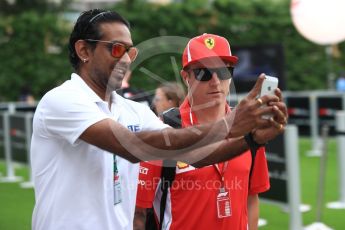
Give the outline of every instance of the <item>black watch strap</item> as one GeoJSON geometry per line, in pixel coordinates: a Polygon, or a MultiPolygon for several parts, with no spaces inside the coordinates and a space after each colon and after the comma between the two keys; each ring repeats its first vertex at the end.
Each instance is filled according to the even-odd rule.
{"type": "Polygon", "coordinates": [[[267,145],[265,144],[260,144],[255,141],[252,133],[251,132],[247,134],[244,137],[244,138],[248,145],[250,150],[252,153],[256,153],[257,150],[261,147],[267,145]]]}
{"type": "Polygon", "coordinates": [[[260,147],[265,146],[265,144],[259,144],[254,140],[253,135],[251,132],[244,136],[244,138],[248,145],[251,153],[252,161],[249,176],[250,180],[252,175],[252,174],[254,166],[255,159],[257,151],[260,147]]]}

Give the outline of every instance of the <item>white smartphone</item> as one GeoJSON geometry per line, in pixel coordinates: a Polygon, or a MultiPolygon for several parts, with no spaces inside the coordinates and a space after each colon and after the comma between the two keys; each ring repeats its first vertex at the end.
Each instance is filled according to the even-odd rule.
{"type": "MultiPolygon", "coordinates": [[[[274,92],[275,90],[278,86],[278,78],[266,75],[265,78],[265,79],[262,85],[260,93],[260,97],[264,96],[265,95],[274,95],[274,92]]],[[[271,116],[272,118],[272,115],[263,115],[262,118],[265,119],[270,119],[271,116]]],[[[265,106],[267,105],[262,105],[265,106]]]]}

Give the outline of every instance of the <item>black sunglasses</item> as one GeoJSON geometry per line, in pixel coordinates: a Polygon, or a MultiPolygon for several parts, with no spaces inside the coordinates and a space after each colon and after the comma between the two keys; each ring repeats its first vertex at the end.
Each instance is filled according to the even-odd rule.
{"type": "Polygon", "coordinates": [[[193,72],[196,79],[196,80],[201,81],[208,81],[212,79],[213,72],[214,73],[216,73],[219,80],[227,80],[231,78],[232,78],[234,69],[234,67],[221,67],[217,68],[198,68],[192,69],[193,72]]]}

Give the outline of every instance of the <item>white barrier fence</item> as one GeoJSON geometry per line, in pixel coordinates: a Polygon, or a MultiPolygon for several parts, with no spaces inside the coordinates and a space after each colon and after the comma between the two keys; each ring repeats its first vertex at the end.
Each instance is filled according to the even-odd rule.
{"type": "Polygon", "coordinates": [[[345,111],[338,111],[336,115],[337,138],[337,146],[338,162],[339,192],[339,200],[334,202],[327,203],[327,207],[331,209],[345,209],[345,111]]]}
{"type": "Polygon", "coordinates": [[[291,230],[302,230],[302,217],[300,209],[301,204],[300,195],[301,197],[300,184],[299,158],[298,137],[298,132],[297,127],[292,125],[288,125],[285,130],[285,147],[287,162],[288,187],[288,196],[290,217],[289,228],[291,230]]]}
{"type": "Polygon", "coordinates": [[[6,175],[0,178],[0,182],[17,182],[22,180],[22,178],[15,175],[14,162],[14,155],[20,156],[26,163],[29,167],[29,181],[21,183],[21,187],[26,188],[32,188],[33,186],[30,163],[30,149],[32,130],[32,126],[33,112],[15,112],[11,111],[9,112],[4,112],[0,113],[0,118],[1,122],[0,131],[3,141],[1,142],[3,146],[4,152],[4,156],[6,164],[6,175]],[[24,153],[27,156],[23,156],[24,153]]]}
{"type": "Polygon", "coordinates": [[[2,129],[3,137],[4,153],[6,165],[6,173],[5,177],[0,178],[0,182],[17,182],[22,180],[22,178],[20,177],[15,176],[15,174],[10,146],[10,137],[9,132],[10,134],[9,121],[9,117],[10,113],[8,112],[4,112],[0,117],[2,116],[2,129]]]}

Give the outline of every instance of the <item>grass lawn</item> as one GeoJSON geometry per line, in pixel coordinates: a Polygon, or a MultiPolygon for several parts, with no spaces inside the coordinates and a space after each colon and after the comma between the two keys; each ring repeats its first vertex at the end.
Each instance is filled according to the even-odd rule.
{"type": "MultiPolygon", "coordinates": [[[[34,194],[32,189],[21,189],[18,183],[0,183],[0,230],[20,230],[31,229],[31,216],[34,203],[34,194]]],[[[307,157],[305,152],[311,149],[311,145],[309,139],[301,138],[299,143],[300,155],[301,189],[302,196],[301,199],[302,203],[312,205],[312,210],[303,214],[303,225],[306,226],[316,221],[316,201],[318,185],[320,158],[311,157],[307,157]]],[[[329,141],[329,152],[327,162],[325,193],[324,203],[334,201],[338,199],[338,168],[335,138],[329,141]]],[[[261,202],[261,212],[260,217],[267,220],[269,224],[259,229],[266,230],[289,229],[289,214],[285,212],[278,206],[261,202]]],[[[334,229],[340,230],[345,228],[345,210],[333,210],[327,209],[323,204],[323,209],[322,222],[334,229]]],[[[28,173],[26,167],[20,167],[16,169],[16,176],[23,176],[26,180],[28,173]]],[[[3,161],[0,161],[0,174],[5,175],[5,166],[3,161]]]]}
{"type": "MultiPolygon", "coordinates": [[[[311,144],[309,139],[305,138],[300,138],[299,144],[300,156],[300,170],[301,176],[300,180],[301,184],[301,202],[304,204],[309,204],[312,208],[310,212],[303,213],[303,227],[315,222],[316,222],[316,203],[318,187],[318,183],[320,163],[320,157],[307,157],[305,153],[311,149],[311,144]]],[[[339,197],[338,192],[338,165],[337,160],[336,139],[329,139],[328,154],[326,170],[324,193],[324,204],[322,207],[322,214],[321,221],[331,228],[339,230],[344,229],[345,223],[345,210],[335,210],[327,209],[325,205],[328,202],[336,201],[339,197]]],[[[289,215],[283,211],[280,207],[274,205],[262,203],[260,209],[260,217],[267,220],[268,224],[260,229],[264,230],[287,229],[289,228],[289,215]]]]}
{"type": "MultiPolygon", "coordinates": [[[[24,189],[20,188],[19,183],[0,183],[0,230],[22,230],[31,229],[31,217],[32,211],[34,204],[34,193],[33,189],[24,189]]],[[[16,170],[16,176],[20,176],[24,177],[25,182],[28,178],[28,167],[18,167],[16,170]]],[[[0,163],[0,173],[4,176],[6,171],[4,162],[2,160],[0,163]]]]}

